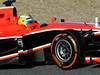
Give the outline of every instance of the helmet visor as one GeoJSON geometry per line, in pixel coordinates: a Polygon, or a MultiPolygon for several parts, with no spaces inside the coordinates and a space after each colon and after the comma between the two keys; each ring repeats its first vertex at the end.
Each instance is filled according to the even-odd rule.
{"type": "Polygon", "coordinates": [[[36,21],[32,19],[27,19],[29,20],[25,20],[24,23],[27,24],[32,24],[36,21]]]}

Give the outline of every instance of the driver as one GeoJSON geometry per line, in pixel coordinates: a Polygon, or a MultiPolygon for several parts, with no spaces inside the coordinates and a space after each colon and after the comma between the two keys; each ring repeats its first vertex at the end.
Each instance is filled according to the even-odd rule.
{"type": "Polygon", "coordinates": [[[23,26],[28,28],[35,29],[35,28],[40,26],[40,24],[29,15],[25,14],[24,14],[20,16],[19,15],[18,24],[22,24],[23,26]]]}

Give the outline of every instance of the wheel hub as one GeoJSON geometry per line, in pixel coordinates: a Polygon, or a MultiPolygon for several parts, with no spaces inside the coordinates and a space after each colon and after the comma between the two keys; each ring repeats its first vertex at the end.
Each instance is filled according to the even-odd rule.
{"type": "Polygon", "coordinates": [[[70,43],[66,40],[62,39],[63,40],[59,40],[56,45],[55,48],[56,55],[59,60],[64,62],[68,61],[71,57],[72,53],[72,48],[70,43]]]}

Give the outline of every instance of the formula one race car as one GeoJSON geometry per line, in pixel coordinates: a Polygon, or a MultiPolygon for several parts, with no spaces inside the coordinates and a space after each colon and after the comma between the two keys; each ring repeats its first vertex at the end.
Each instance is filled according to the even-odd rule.
{"type": "Polygon", "coordinates": [[[83,63],[86,61],[87,63],[94,62],[100,62],[99,54],[98,54],[100,50],[100,28],[98,18],[96,18],[96,23],[73,23],[65,22],[65,20],[63,19],[59,20],[59,22],[57,18],[52,18],[50,23],[41,24],[34,19],[29,15],[25,14],[18,17],[16,7],[12,6],[12,3],[16,2],[16,0],[7,0],[2,4],[5,4],[6,7],[4,7],[0,8],[0,64],[10,63],[15,62],[26,65],[30,65],[33,64],[34,66],[34,62],[42,61],[46,61],[55,62],[59,67],[64,69],[71,68],[77,65],[78,67],[79,65],[79,64],[83,63]],[[53,61],[50,59],[53,58],[53,61]]]}

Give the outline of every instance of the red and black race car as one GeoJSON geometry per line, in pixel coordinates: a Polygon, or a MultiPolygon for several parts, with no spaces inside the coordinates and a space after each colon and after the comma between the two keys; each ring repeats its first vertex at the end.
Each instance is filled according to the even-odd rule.
{"type": "Polygon", "coordinates": [[[75,23],[65,22],[63,18],[59,21],[57,21],[57,18],[52,18],[51,23],[40,24],[35,20],[27,16],[22,16],[18,17],[16,7],[12,6],[12,3],[17,1],[13,0],[8,0],[3,3],[4,5],[5,3],[6,7],[1,7],[0,10],[0,64],[1,64],[9,63],[17,61],[17,63],[28,65],[35,64],[32,62],[43,61],[47,61],[51,60],[50,62],[51,62],[55,62],[59,67],[64,69],[71,68],[75,66],[85,62],[86,61],[87,63],[94,62],[100,62],[100,59],[98,54],[100,50],[100,28],[99,23],[97,17],[96,19],[96,23],[75,23]],[[53,61],[51,59],[52,57],[53,59],[53,61]]]}

